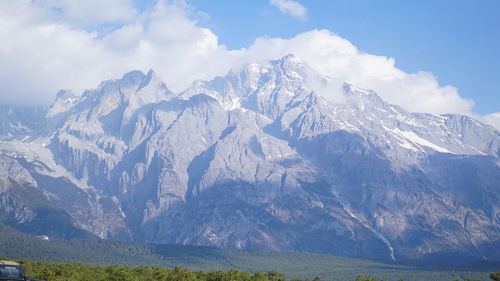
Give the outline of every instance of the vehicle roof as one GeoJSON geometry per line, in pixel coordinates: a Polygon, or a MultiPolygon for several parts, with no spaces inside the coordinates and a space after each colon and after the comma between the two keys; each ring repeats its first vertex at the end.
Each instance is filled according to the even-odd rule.
{"type": "Polygon", "coordinates": [[[0,265],[6,265],[17,266],[21,265],[19,263],[12,261],[4,260],[0,260],[0,265]]]}

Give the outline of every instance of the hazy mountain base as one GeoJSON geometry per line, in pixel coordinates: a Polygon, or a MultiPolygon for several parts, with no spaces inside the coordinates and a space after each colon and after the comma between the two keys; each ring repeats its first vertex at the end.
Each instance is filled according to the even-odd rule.
{"type": "Polygon", "coordinates": [[[261,271],[265,272],[274,270],[284,273],[287,278],[311,279],[317,276],[324,280],[353,280],[358,276],[371,276],[378,279],[415,281],[424,280],[488,280],[489,272],[500,271],[500,263],[482,263],[459,266],[450,266],[442,263],[422,264],[417,265],[411,262],[406,265],[387,264],[365,260],[298,252],[263,252],[217,249],[218,248],[135,243],[111,240],[75,240],[53,239],[45,241],[33,236],[18,232],[7,226],[0,224],[0,255],[13,259],[27,259],[39,261],[62,263],[82,263],[102,266],[115,264],[131,266],[144,265],[148,266],[157,265],[170,268],[180,266],[193,270],[220,270],[227,271],[233,269],[251,272],[261,271]]]}

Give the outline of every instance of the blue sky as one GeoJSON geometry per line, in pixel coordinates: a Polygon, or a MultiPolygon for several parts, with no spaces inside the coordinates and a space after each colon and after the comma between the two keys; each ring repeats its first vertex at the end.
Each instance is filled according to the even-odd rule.
{"type": "Polygon", "coordinates": [[[314,29],[327,29],[349,40],[361,50],[369,53],[396,58],[396,66],[408,72],[430,71],[438,78],[441,84],[450,84],[458,88],[462,96],[475,100],[474,112],[485,114],[500,111],[500,1],[490,0],[467,1],[461,0],[411,0],[407,1],[395,0],[324,0],[300,1],[307,10],[307,20],[299,20],[284,14],[264,0],[242,1],[220,0],[213,1],[199,0],[191,0],[190,3],[210,16],[209,21],[202,23],[208,26],[218,35],[220,42],[233,49],[249,46],[255,39],[262,36],[279,37],[291,37],[298,33],[314,29]]]}
{"type": "Polygon", "coordinates": [[[197,79],[208,80],[249,63],[261,63],[293,53],[317,70],[331,77],[336,87],[324,93],[325,98],[332,98],[346,81],[367,89],[373,89],[385,100],[413,112],[448,113],[465,114],[500,127],[500,16],[500,0],[461,1],[457,0],[256,0],[249,1],[208,0],[33,0],[29,1],[1,0],[0,6],[0,82],[3,86],[0,95],[0,104],[49,105],[59,89],[70,89],[78,94],[89,88],[94,88],[103,80],[119,77],[129,71],[154,69],[173,91],[180,92],[197,79]]]}

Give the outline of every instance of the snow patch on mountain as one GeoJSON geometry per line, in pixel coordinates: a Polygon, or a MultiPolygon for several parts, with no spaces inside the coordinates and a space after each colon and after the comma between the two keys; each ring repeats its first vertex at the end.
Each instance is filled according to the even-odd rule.
{"type": "Polygon", "coordinates": [[[408,142],[404,142],[403,141],[402,146],[406,148],[413,147],[417,147],[424,151],[421,147],[421,146],[425,146],[431,148],[436,151],[443,153],[452,153],[447,149],[437,145],[429,141],[422,138],[413,132],[411,131],[404,131],[397,128],[393,129],[387,129],[389,130],[411,142],[414,145],[410,145],[408,142]]]}

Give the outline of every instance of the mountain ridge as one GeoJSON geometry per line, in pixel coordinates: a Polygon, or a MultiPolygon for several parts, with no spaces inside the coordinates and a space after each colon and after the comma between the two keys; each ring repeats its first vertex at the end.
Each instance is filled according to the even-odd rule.
{"type": "MultiPolygon", "coordinates": [[[[500,133],[492,127],[464,116],[411,113],[385,102],[374,92],[348,84],[341,85],[344,93],[332,101],[324,98],[316,93],[334,87],[325,76],[316,72],[295,56],[290,55],[263,65],[252,64],[240,71],[209,81],[198,81],[190,88],[176,95],[153,73],[129,72],[120,79],[108,80],[78,96],[66,91],[60,92],[45,118],[45,124],[28,137],[13,134],[13,126],[2,126],[1,137],[2,163],[11,163],[26,174],[25,181],[13,179],[7,172],[0,177],[3,187],[0,193],[7,198],[8,181],[12,180],[41,190],[48,200],[61,207],[60,192],[82,193],[81,204],[64,206],[72,224],[102,238],[251,249],[300,250],[390,260],[407,258],[440,259],[449,255],[457,255],[459,259],[500,259],[496,250],[500,247],[499,210],[495,203],[500,198],[500,133]],[[72,183],[67,185],[60,181],[51,188],[39,183],[42,175],[72,183]]],[[[0,122],[13,124],[7,115],[0,122]]],[[[0,211],[9,213],[4,202],[0,211]]]]}

